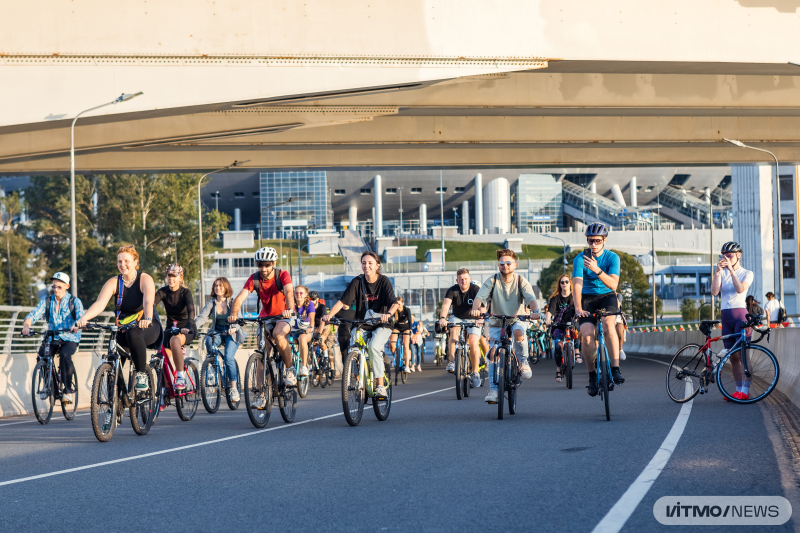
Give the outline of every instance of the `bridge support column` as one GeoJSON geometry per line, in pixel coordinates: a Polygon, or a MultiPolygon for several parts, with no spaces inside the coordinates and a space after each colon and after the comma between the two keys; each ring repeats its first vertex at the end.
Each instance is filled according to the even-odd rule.
{"type": "Polygon", "coordinates": [[[461,212],[462,220],[462,235],[469,235],[469,202],[465,200],[462,203],[462,214],[461,212]]]}
{"type": "Polygon", "coordinates": [[[357,224],[358,226],[357,217],[357,210],[358,212],[357,206],[349,206],[349,229],[357,232],[357,224]]]}
{"type": "Polygon", "coordinates": [[[629,187],[630,189],[630,204],[633,208],[637,206],[637,180],[636,176],[633,176],[630,181],[629,187]]]}
{"type": "Polygon", "coordinates": [[[427,208],[426,204],[421,204],[419,208],[420,232],[423,235],[427,235],[427,208]]]}
{"type": "Polygon", "coordinates": [[[382,179],[380,175],[376,175],[374,179],[374,192],[375,212],[373,220],[374,237],[382,237],[383,235],[382,229],[383,223],[382,200],[382,179]]]}
{"type": "Polygon", "coordinates": [[[478,173],[474,178],[475,194],[475,210],[476,230],[476,234],[484,234],[483,217],[483,195],[482,174],[478,173]]]}

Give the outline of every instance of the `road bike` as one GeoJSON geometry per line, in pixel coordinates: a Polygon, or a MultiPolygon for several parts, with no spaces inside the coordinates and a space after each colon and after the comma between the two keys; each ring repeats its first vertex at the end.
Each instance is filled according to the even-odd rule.
{"type": "Polygon", "coordinates": [[[159,397],[155,372],[150,365],[144,370],[147,374],[149,387],[143,391],[136,391],[134,387],[136,371],[132,362],[128,360],[129,368],[127,383],[122,371],[125,360],[131,359],[129,352],[119,345],[116,340],[117,334],[138,327],[136,323],[119,326],[115,324],[103,324],[96,321],[87,324],[84,329],[99,329],[110,333],[108,348],[103,360],[95,373],[92,386],[90,414],[93,431],[98,441],[105,442],[110,440],[116,427],[121,423],[125,408],[128,408],[132,427],[138,435],[146,435],[152,426],[158,413],[159,397]]]}
{"type": "Polygon", "coordinates": [[[483,319],[501,319],[501,337],[499,341],[493,341],[489,351],[495,361],[494,372],[489,375],[490,383],[496,385],[498,393],[498,419],[503,420],[504,403],[507,399],[509,414],[516,414],[516,392],[522,381],[518,359],[514,352],[511,325],[513,320],[526,321],[531,320],[529,315],[507,315],[485,314],[483,319]]]}
{"type": "Polygon", "coordinates": [[[24,338],[40,335],[42,339],[42,356],[37,356],[37,363],[33,370],[31,392],[33,409],[37,420],[40,424],[45,425],[50,421],[56,399],[60,402],[62,413],[66,420],[73,420],[77,411],[78,399],[78,393],[77,374],[73,371],[72,382],[69,387],[74,393],[74,401],[70,403],[64,402],[63,397],[67,384],[63,382],[59,366],[55,364],[55,354],[51,353],[51,348],[56,336],[61,333],[68,333],[69,329],[59,329],[57,330],[49,330],[38,333],[32,332],[28,335],[19,334],[24,338]]]}
{"type": "MultiPolygon", "coordinates": [[[[174,401],[179,418],[183,421],[191,421],[196,414],[201,397],[198,385],[200,375],[194,358],[185,358],[184,363],[186,378],[185,389],[179,390],[174,387],[177,374],[170,357],[166,353],[166,348],[163,344],[150,359],[150,366],[157,376],[157,393],[159,397],[159,412],[163,410],[174,401]]],[[[181,329],[177,327],[177,322],[173,322],[173,327],[164,329],[175,335],[179,334],[181,329]]],[[[187,347],[182,347],[184,355],[187,347]]]]}
{"type": "MultiPolygon", "coordinates": [[[[211,351],[207,353],[206,357],[201,367],[200,391],[203,404],[207,412],[211,414],[216,413],[220,406],[222,394],[224,395],[229,409],[234,410],[238,409],[240,401],[233,401],[230,394],[232,382],[227,375],[228,374],[223,355],[216,344],[212,343],[211,351]]],[[[234,361],[237,377],[237,390],[242,391],[241,378],[238,362],[234,361]]],[[[213,336],[213,333],[209,333],[205,337],[213,336]]]]}
{"type": "MultiPolygon", "coordinates": [[[[572,389],[573,383],[573,375],[575,363],[575,351],[574,340],[578,337],[577,332],[573,327],[571,322],[565,323],[556,323],[551,325],[551,339],[553,329],[559,329],[564,332],[564,336],[560,341],[562,344],[562,363],[560,370],[565,382],[567,389],[572,389]]],[[[554,343],[558,341],[553,340],[554,343]]]]}
{"type": "Polygon", "coordinates": [[[244,391],[247,413],[253,425],[258,428],[264,428],[269,421],[273,404],[277,401],[282,418],[286,423],[290,423],[294,420],[296,413],[297,395],[297,387],[286,384],[284,375],[285,367],[282,357],[272,336],[271,330],[279,320],[286,320],[282,314],[267,317],[249,318],[241,318],[237,321],[239,325],[243,326],[248,322],[256,323],[260,332],[259,349],[253,352],[248,361],[245,372],[244,391]],[[265,399],[264,407],[253,407],[253,402],[261,396],[265,399]],[[269,355],[266,349],[267,342],[272,349],[269,355]]]}
{"type": "Polygon", "coordinates": [[[472,366],[467,339],[468,336],[467,329],[478,327],[476,321],[463,321],[457,324],[448,324],[447,329],[460,328],[459,335],[455,345],[455,368],[454,372],[456,383],[456,396],[458,400],[469,396],[472,385],[472,381],[470,376],[473,371],[472,366]]]}
{"type": "Polygon", "coordinates": [[[611,365],[604,337],[602,322],[602,317],[621,315],[621,311],[610,313],[603,310],[599,310],[592,313],[592,316],[597,319],[596,327],[597,349],[597,354],[595,364],[596,378],[600,397],[604,403],[606,420],[610,422],[609,392],[614,390],[614,382],[611,376],[611,365]]]}
{"type": "Polygon", "coordinates": [[[315,335],[310,348],[309,353],[310,360],[311,384],[315,387],[319,387],[324,388],[333,382],[335,378],[335,370],[331,364],[330,357],[326,355],[319,336],[315,335]]]}
{"type": "Polygon", "coordinates": [[[408,374],[406,371],[404,352],[404,347],[403,336],[409,335],[410,331],[398,332],[398,337],[395,343],[394,363],[395,375],[395,386],[399,378],[404,385],[407,381],[408,374]]]}
{"type": "Polygon", "coordinates": [[[360,423],[366,401],[371,400],[376,418],[380,421],[384,421],[388,419],[391,408],[392,393],[391,372],[390,366],[386,363],[384,381],[387,394],[385,398],[379,398],[375,393],[377,386],[377,380],[374,376],[367,343],[363,335],[369,334],[361,328],[365,325],[383,325],[379,318],[363,320],[351,320],[332,318],[331,324],[348,323],[354,325],[353,336],[354,340],[351,344],[350,350],[344,362],[342,376],[342,401],[345,418],[350,426],[356,426],[360,423]]]}
{"type": "Polygon", "coordinates": [[[741,332],[712,338],[711,329],[719,320],[706,320],[700,322],[700,330],[706,337],[706,341],[702,346],[698,344],[686,344],[673,357],[667,372],[667,392],[673,401],[683,403],[692,399],[698,394],[706,394],[709,390],[709,384],[716,383],[724,398],[734,403],[749,404],[757,402],[768,396],[776,387],[780,372],[778,361],[773,353],[765,347],[757,345],[765,336],[769,342],[770,328],[760,328],[762,315],[746,314],[746,321],[741,322],[741,332]],[[750,393],[747,399],[735,398],[737,384],[733,374],[734,367],[741,365],[742,375],[750,379],[750,393]],[[711,343],[728,338],[737,338],[734,346],[726,353],[714,354],[710,348],[711,343]],[[754,341],[748,340],[746,328],[752,328],[761,336],[754,341]]]}

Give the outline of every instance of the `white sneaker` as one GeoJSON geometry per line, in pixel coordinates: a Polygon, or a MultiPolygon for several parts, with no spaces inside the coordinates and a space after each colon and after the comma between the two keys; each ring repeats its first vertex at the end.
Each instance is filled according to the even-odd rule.
{"type": "Polygon", "coordinates": [[[146,391],[149,387],[149,382],[147,374],[144,372],[136,372],[136,379],[135,390],[140,391],[146,391]]]}
{"type": "Polygon", "coordinates": [[[297,378],[294,367],[286,368],[285,375],[285,382],[286,386],[292,387],[297,385],[297,378]]]}
{"type": "Polygon", "coordinates": [[[259,409],[259,410],[264,408],[266,404],[266,400],[264,395],[260,395],[255,397],[251,403],[251,409],[259,409]]]}
{"type": "Polygon", "coordinates": [[[531,379],[532,377],[532,371],[526,359],[520,366],[520,372],[522,376],[523,379],[531,379]]]}
{"type": "Polygon", "coordinates": [[[62,396],[62,404],[64,404],[68,405],[74,403],[74,393],[64,393],[62,396]]]}
{"type": "Polygon", "coordinates": [[[470,374],[470,377],[472,381],[472,387],[475,388],[479,388],[481,385],[481,378],[479,372],[474,372],[470,374]]]}
{"type": "Polygon", "coordinates": [[[485,399],[485,402],[492,404],[497,403],[498,397],[498,392],[499,391],[490,389],[485,399]]]}
{"type": "Polygon", "coordinates": [[[230,390],[230,398],[232,402],[239,402],[240,400],[240,395],[236,385],[233,385],[230,390]]]}
{"type": "Polygon", "coordinates": [[[454,362],[449,362],[446,368],[447,372],[454,373],[455,369],[455,365],[454,362]]]}
{"type": "Polygon", "coordinates": [[[622,360],[626,360],[626,355],[624,351],[625,350],[620,349],[619,352],[619,359],[622,360]]]}
{"type": "Polygon", "coordinates": [[[386,386],[377,386],[375,390],[375,397],[379,399],[384,399],[388,398],[388,393],[385,387],[386,386]]]}
{"type": "Polygon", "coordinates": [[[300,368],[299,372],[299,376],[300,378],[307,377],[308,375],[308,370],[307,366],[301,365],[300,368]]]}
{"type": "Polygon", "coordinates": [[[414,372],[416,371],[414,366],[413,365],[409,367],[410,372],[414,372]]]}

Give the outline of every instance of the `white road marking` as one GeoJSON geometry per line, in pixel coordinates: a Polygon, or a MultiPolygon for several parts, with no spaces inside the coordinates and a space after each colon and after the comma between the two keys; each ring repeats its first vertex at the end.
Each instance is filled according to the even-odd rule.
{"type": "MultiPolygon", "coordinates": [[[[615,533],[620,531],[667,464],[685,429],[692,407],[693,399],[683,404],[676,420],[671,430],[652,459],[642,472],[612,508],[594,529],[592,533],[615,533]]],[[[670,366],[669,363],[653,359],[637,357],[638,358],[670,366]]],[[[686,386],[687,395],[693,391],[691,382],[687,381],[686,386]]]]}
{"type": "MultiPolygon", "coordinates": [[[[252,436],[264,433],[293,427],[343,415],[341,412],[293,423],[254,431],[247,433],[183,446],[139,455],[133,456],[67,469],[33,476],[0,482],[0,487],[84,470],[155,456],[233,440],[252,436]]],[[[421,394],[406,398],[395,400],[391,403],[397,403],[438,393],[454,389],[456,387],[450,387],[443,389],[421,394]]]]}
{"type": "MultiPolygon", "coordinates": [[[[33,420],[27,420],[15,422],[0,424],[0,427],[13,425],[20,424],[38,422],[39,421],[34,418],[33,420]]],[[[89,413],[84,413],[82,414],[76,414],[76,417],[81,416],[88,416],[91,414],[89,413]]],[[[50,420],[53,421],[62,420],[60,419],[62,418],[56,418],[56,420],[50,420]]]]}

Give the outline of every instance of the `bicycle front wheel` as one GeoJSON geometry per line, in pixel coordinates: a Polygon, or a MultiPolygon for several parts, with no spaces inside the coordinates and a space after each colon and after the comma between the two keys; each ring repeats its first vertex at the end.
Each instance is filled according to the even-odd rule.
{"type": "Polygon", "coordinates": [[[380,421],[384,421],[388,419],[391,407],[392,390],[392,386],[390,378],[390,374],[391,370],[388,370],[386,374],[384,382],[386,383],[387,397],[385,400],[378,400],[377,397],[373,396],[372,401],[373,408],[376,418],[380,421]]]}
{"type": "Polygon", "coordinates": [[[464,394],[462,385],[463,363],[463,350],[459,347],[455,352],[455,382],[456,396],[458,400],[463,400],[464,394]]]}
{"type": "Polygon", "coordinates": [[[254,352],[250,357],[246,366],[244,385],[244,391],[247,413],[253,425],[257,428],[264,428],[267,424],[269,420],[273,403],[272,391],[273,385],[272,375],[268,369],[264,368],[263,362],[264,355],[258,352],[254,352]],[[265,403],[259,407],[262,397],[265,403]]]}
{"type": "Polygon", "coordinates": [[[157,411],[159,405],[156,400],[157,396],[157,379],[155,371],[152,366],[148,366],[146,370],[148,378],[149,388],[145,391],[137,392],[134,388],[134,394],[133,403],[129,409],[129,414],[132,427],[137,435],[146,435],[153,424],[148,424],[149,419],[154,416],[157,411]]]}
{"type": "Polygon", "coordinates": [[[779,365],[773,353],[764,347],[757,345],[751,345],[746,349],[740,347],[727,354],[723,360],[718,366],[716,375],[718,387],[721,393],[730,400],[737,403],[748,404],[758,402],[770,394],[776,386],[779,378],[779,365]],[[732,397],[739,386],[748,386],[747,394],[749,399],[739,399],[732,397]],[[750,376],[744,373],[745,363],[750,376]],[[745,354],[743,359],[741,353],[745,354]]]}
{"type": "Polygon", "coordinates": [[[94,433],[97,439],[102,442],[106,442],[111,439],[116,426],[117,408],[118,410],[115,385],[116,377],[114,369],[111,364],[104,362],[97,369],[93,382],[90,412],[90,416],[94,433]]]}
{"type": "Polygon", "coordinates": [[[496,360],[498,380],[497,384],[498,390],[498,398],[497,402],[498,406],[498,419],[502,420],[504,416],[503,410],[504,408],[505,393],[507,373],[506,366],[507,353],[505,348],[499,348],[496,360]]]}
{"type": "Polygon", "coordinates": [[[310,377],[311,376],[307,375],[303,378],[297,377],[297,385],[296,389],[299,394],[300,398],[305,398],[307,396],[310,385],[310,377]]]}
{"type": "Polygon", "coordinates": [[[184,421],[191,421],[197,412],[198,404],[201,401],[198,389],[199,375],[196,365],[192,362],[185,363],[185,371],[187,378],[186,383],[186,387],[182,395],[176,398],[176,406],[179,417],[184,421]]]}
{"type": "Polygon", "coordinates": [[[31,390],[33,410],[38,422],[43,425],[48,423],[52,415],[54,403],[54,393],[52,383],[52,377],[48,375],[48,364],[47,360],[40,360],[36,365],[33,372],[31,390]]]}
{"type": "Polygon", "coordinates": [[[462,370],[463,375],[461,383],[463,394],[465,398],[470,396],[470,390],[472,386],[471,379],[470,375],[472,371],[468,348],[463,355],[463,359],[462,370]]]}
{"type": "Polygon", "coordinates": [[[606,420],[610,422],[609,392],[610,376],[608,365],[608,359],[606,347],[601,345],[597,355],[600,359],[600,393],[604,401],[606,420]]]}
{"type": "Polygon", "coordinates": [[[365,388],[362,376],[362,370],[360,366],[360,351],[354,350],[347,355],[342,373],[342,399],[344,415],[349,425],[353,426],[357,426],[362,418],[365,401],[365,388]]]}
{"type": "Polygon", "coordinates": [[[205,359],[201,368],[200,391],[203,404],[207,412],[211,414],[216,413],[219,408],[221,401],[221,396],[220,392],[221,386],[221,374],[217,358],[212,356],[205,359]]]}
{"type": "Polygon", "coordinates": [[[509,414],[516,414],[516,406],[517,390],[519,378],[519,369],[517,357],[514,354],[513,356],[509,356],[508,365],[507,385],[508,397],[508,410],[509,414]]]}
{"type": "Polygon", "coordinates": [[[567,389],[572,389],[573,383],[572,384],[573,378],[574,356],[572,344],[565,342],[563,351],[562,355],[565,368],[564,375],[567,389]]]}
{"type": "Polygon", "coordinates": [[[667,371],[666,384],[668,394],[672,400],[678,403],[684,403],[694,398],[699,393],[701,378],[706,367],[705,364],[706,356],[701,350],[701,346],[697,344],[687,344],[678,350],[672,359],[667,371]]]}

